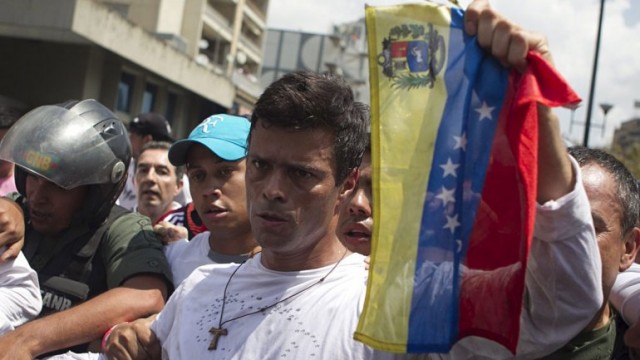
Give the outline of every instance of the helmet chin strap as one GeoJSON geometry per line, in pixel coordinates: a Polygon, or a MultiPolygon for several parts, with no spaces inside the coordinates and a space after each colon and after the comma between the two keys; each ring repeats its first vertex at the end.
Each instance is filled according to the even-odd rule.
{"type": "Polygon", "coordinates": [[[90,185],[89,195],[85,201],[82,212],[89,215],[85,218],[91,227],[99,227],[108,216],[118,197],[124,187],[127,177],[125,174],[116,186],[112,186],[109,184],[104,184],[90,185]]]}

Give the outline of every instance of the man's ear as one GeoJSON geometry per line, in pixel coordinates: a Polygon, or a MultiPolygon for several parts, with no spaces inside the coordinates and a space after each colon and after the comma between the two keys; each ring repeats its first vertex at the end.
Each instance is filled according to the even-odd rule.
{"type": "Polygon", "coordinates": [[[358,168],[352,170],[343,182],[341,186],[340,193],[338,200],[341,201],[348,197],[355,188],[358,182],[359,177],[360,173],[358,168]]]}
{"type": "Polygon", "coordinates": [[[621,258],[620,263],[619,271],[621,272],[627,270],[635,260],[639,249],[640,249],[640,229],[637,227],[633,227],[624,238],[624,253],[621,258]]]}
{"type": "Polygon", "coordinates": [[[184,183],[183,177],[181,175],[180,179],[177,180],[177,191],[178,193],[183,189],[184,183]]]}

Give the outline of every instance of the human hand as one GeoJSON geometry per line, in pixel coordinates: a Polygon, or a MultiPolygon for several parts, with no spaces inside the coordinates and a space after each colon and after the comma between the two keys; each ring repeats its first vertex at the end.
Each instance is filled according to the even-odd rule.
{"type": "Polygon", "coordinates": [[[524,30],[501,15],[491,8],[488,0],[475,0],[467,8],[464,19],[466,33],[471,36],[477,36],[478,45],[488,51],[505,66],[512,66],[521,71],[525,70],[527,53],[531,50],[537,52],[544,58],[552,63],[552,58],[545,35],[524,30]]]}
{"type": "Polygon", "coordinates": [[[6,198],[0,198],[0,248],[6,246],[5,250],[0,256],[0,262],[4,262],[10,259],[14,259],[20,252],[24,245],[24,231],[25,233],[24,220],[22,210],[18,204],[6,198]]]}
{"type": "Polygon", "coordinates": [[[12,331],[0,336],[0,360],[30,360],[35,358],[35,354],[31,353],[27,344],[20,340],[23,340],[16,331],[12,331]]]}
{"type": "Polygon", "coordinates": [[[179,240],[188,238],[188,230],[184,227],[175,225],[166,221],[162,221],[154,226],[153,229],[157,236],[165,246],[171,243],[179,240]]]}
{"type": "Polygon", "coordinates": [[[160,359],[161,355],[161,349],[160,344],[155,334],[151,331],[150,326],[156,315],[147,318],[139,319],[130,323],[124,323],[113,328],[107,339],[103,350],[106,357],[111,360],[139,360],[160,359]]]}

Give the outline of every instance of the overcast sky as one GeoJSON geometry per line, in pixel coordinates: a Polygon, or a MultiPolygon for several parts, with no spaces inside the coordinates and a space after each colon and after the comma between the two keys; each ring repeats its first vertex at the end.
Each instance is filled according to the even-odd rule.
{"type": "MultiPolygon", "coordinates": [[[[493,7],[527,29],[543,32],[547,35],[553,54],[556,66],[583,99],[582,105],[575,113],[576,124],[570,129],[571,111],[563,109],[558,110],[564,135],[570,139],[582,142],[593,60],[600,0],[492,0],[493,7]]],[[[592,122],[598,125],[602,123],[603,116],[599,103],[610,103],[615,105],[608,115],[605,134],[595,127],[591,129],[589,146],[608,146],[615,128],[622,122],[634,117],[640,117],[640,109],[634,109],[634,100],[640,100],[640,0],[606,0],[598,72],[592,118],[592,122]]],[[[270,0],[268,22],[269,28],[286,29],[316,33],[329,33],[332,25],[355,20],[364,16],[364,4],[375,5],[396,4],[408,1],[397,0],[270,0]]],[[[464,5],[470,1],[461,1],[464,5]]]]}

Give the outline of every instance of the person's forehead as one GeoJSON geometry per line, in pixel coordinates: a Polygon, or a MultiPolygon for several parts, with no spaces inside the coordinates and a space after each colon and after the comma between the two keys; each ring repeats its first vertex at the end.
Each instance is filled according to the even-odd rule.
{"type": "Polygon", "coordinates": [[[140,155],[138,161],[138,165],[143,164],[163,165],[171,168],[175,168],[170,162],[168,158],[168,150],[164,149],[145,149],[140,155]]]}
{"type": "Polygon", "coordinates": [[[313,151],[322,148],[332,149],[335,145],[335,136],[329,130],[320,128],[308,129],[301,130],[295,129],[289,129],[272,126],[265,127],[258,124],[252,132],[249,144],[248,152],[259,156],[260,152],[277,150],[281,152],[298,153],[305,150],[313,151]]]}
{"type": "Polygon", "coordinates": [[[617,185],[614,176],[599,165],[595,164],[589,164],[581,168],[582,173],[583,183],[593,211],[596,208],[603,207],[605,208],[600,210],[605,210],[611,214],[615,212],[621,212],[622,206],[618,200],[617,190],[617,185]]]}

